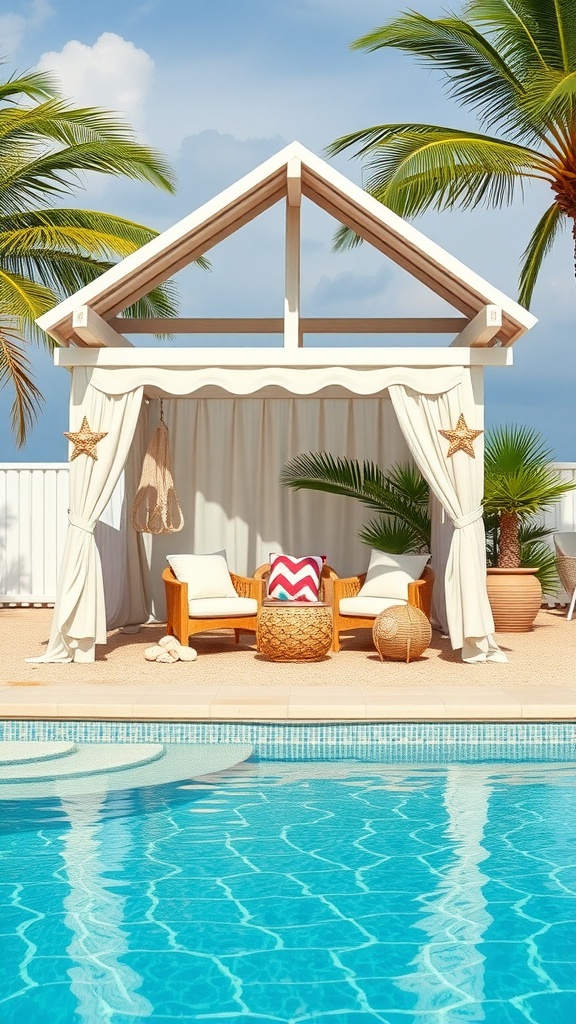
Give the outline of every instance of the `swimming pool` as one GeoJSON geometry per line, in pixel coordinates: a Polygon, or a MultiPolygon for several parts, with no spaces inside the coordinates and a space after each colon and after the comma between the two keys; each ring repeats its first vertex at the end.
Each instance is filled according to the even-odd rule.
{"type": "Polygon", "coordinates": [[[11,789],[1,806],[0,929],[0,1020],[5,1024],[43,1021],[124,1024],[148,1021],[305,1022],[324,1024],[455,1024],[478,1021],[496,1024],[572,1024],[576,1018],[576,732],[570,724],[316,725],[57,723],[4,723],[4,740],[52,743],[52,758],[11,789]],[[131,765],[94,774],[99,755],[82,776],[66,769],[54,783],[66,743],[81,751],[95,739],[112,763],[115,750],[129,748],[131,765]],[[198,773],[193,744],[215,749],[220,742],[248,757],[212,773],[198,773]],[[135,772],[152,773],[157,782],[133,783],[135,772]],[[53,787],[49,796],[39,795],[41,785],[53,787]]]}

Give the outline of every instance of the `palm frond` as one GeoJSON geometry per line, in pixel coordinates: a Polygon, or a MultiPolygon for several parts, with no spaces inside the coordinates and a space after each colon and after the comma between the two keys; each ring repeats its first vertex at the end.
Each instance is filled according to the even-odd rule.
{"type": "Polygon", "coordinates": [[[392,124],[371,127],[336,140],[331,149],[336,152],[353,145],[360,146],[354,155],[363,157],[364,185],[369,193],[400,216],[412,218],[431,208],[441,210],[454,208],[471,209],[481,206],[502,206],[511,203],[518,188],[522,189],[524,177],[529,176],[550,179],[554,170],[552,162],[542,154],[524,146],[479,134],[429,124],[392,124]]]}
{"type": "Polygon", "coordinates": [[[402,16],[354,41],[351,48],[372,51],[385,47],[393,47],[414,55],[422,65],[430,65],[444,74],[443,83],[449,96],[458,102],[473,109],[484,126],[489,127],[496,123],[517,131],[523,128],[532,136],[534,132],[531,125],[520,125],[518,100],[524,94],[524,86],[497,48],[470,23],[454,17],[431,19],[411,10],[402,16]]]}
{"type": "Polygon", "coordinates": [[[336,457],[326,452],[301,453],[284,465],[279,482],[295,490],[308,489],[351,497],[377,512],[394,518],[400,522],[407,524],[418,538],[418,548],[428,548],[430,541],[430,521],[428,511],[428,489],[417,470],[407,466],[398,466],[386,473],[372,461],[367,460],[363,462],[341,456],[336,457]]]}
{"type": "Polygon", "coordinates": [[[341,225],[335,232],[333,237],[332,246],[333,251],[345,251],[353,249],[362,244],[363,240],[361,236],[357,234],[351,229],[344,225],[341,225]]]}
{"type": "Polygon", "coordinates": [[[23,340],[18,331],[8,324],[0,322],[0,391],[10,384],[14,390],[14,397],[10,411],[11,425],[18,447],[22,447],[26,441],[28,430],[32,427],[40,408],[42,397],[32,377],[29,361],[23,349],[23,340]]]}
{"type": "Polygon", "coordinates": [[[520,425],[509,425],[505,424],[493,428],[486,433],[485,440],[485,469],[487,473],[494,472],[501,473],[517,471],[523,467],[530,466],[545,466],[553,459],[553,450],[546,445],[540,433],[536,429],[520,425]]]}
{"type": "Polygon", "coordinates": [[[547,68],[562,70],[573,69],[576,58],[576,8],[573,0],[556,0],[552,3],[544,3],[539,0],[470,0],[465,4],[462,14],[464,18],[484,28],[498,51],[519,77],[528,76],[538,68],[543,71],[547,68]]]}
{"type": "Polygon", "coordinates": [[[0,316],[13,316],[22,320],[35,320],[55,305],[56,297],[50,289],[43,285],[16,274],[7,273],[0,263],[0,316]]]}
{"type": "Polygon", "coordinates": [[[539,541],[520,541],[520,566],[535,567],[539,570],[537,574],[544,595],[553,596],[558,594],[560,586],[556,568],[555,555],[546,543],[539,541]]]}
{"type": "MultiPolygon", "coordinates": [[[[59,91],[57,79],[53,74],[45,72],[35,72],[31,71],[17,76],[11,76],[5,81],[0,81],[0,103],[15,104],[24,96],[31,100],[40,101],[56,97],[59,91]]],[[[5,62],[0,61],[0,65],[5,62]]]]}
{"type": "Polygon", "coordinates": [[[399,554],[412,552],[419,553],[430,548],[428,544],[422,545],[422,535],[409,524],[384,515],[370,520],[361,528],[358,535],[361,542],[372,548],[386,552],[399,554]]]}
{"type": "Polygon", "coordinates": [[[566,72],[547,71],[534,76],[526,95],[522,101],[521,108],[532,123],[558,127],[565,135],[569,151],[572,143],[571,133],[576,111],[576,71],[566,72]]]}
{"type": "Polygon", "coordinates": [[[514,512],[523,520],[552,507],[561,497],[574,489],[575,483],[563,480],[558,472],[550,465],[554,453],[544,443],[539,432],[531,428],[505,425],[488,432],[485,441],[485,475],[484,508],[487,515],[504,512],[514,512]]]}
{"type": "Polygon", "coordinates": [[[559,232],[566,225],[566,216],[555,202],[548,209],[538,223],[522,256],[522,261],[519,284],[519,302],[527,308],[529,308],[536,283],[544,258],[550,251],[559,232]]]}

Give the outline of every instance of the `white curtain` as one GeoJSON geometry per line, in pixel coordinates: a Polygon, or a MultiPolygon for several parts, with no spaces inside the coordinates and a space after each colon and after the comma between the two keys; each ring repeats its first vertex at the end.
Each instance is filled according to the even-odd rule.
{"type": "Polygon", "coordinates": [[[95,525],[108,503],[125,463],[135,431],[142,399],[142,386],[122,395],[110,396],[95,389],[90,383],[91,371],[84,368],[75,368],[73,374],[70,413],[70,431],[79,431],[84,415],[92,432],[106,432],[106,436],[97,445],[97,460],[81,453],[70,464],[70,496],[69,523],[58,583],[51,633],[47,651],[39,658],[28,660],[41,662],[94,660],[94,644],[106,644],[107,636],[101,563],[94,536],[95,525]]]}
{"type": "MultiPolygon", "coordinates": [[[[245,397],[163,399],[164,417],[170,433],[174,479],[185,518],[184,529],[176,535],[144,536],[149,558],[153,616],[165,622],[165,597],[161,574],[168,554],[182,552],[208,552],[226,549],[230,569],[249,576],[257,566],[269,560],[270,551],[323,555],[342,577],[366,570],[370,550],[357,539],[360,526],[370,518],[370,512],[354,499],[304,490],[296,492],[280,485],[279,476],[285,461],[305,451],[322,451],[375,461],[385,468],[411,457],[387,394],[368,398],[261,398],[245,397]]],[[[159,401],[150,401],[148,435],[157,427],[159,401]]]]}
{"type": "Polygon", "coordinates": [[[474,441],[475,459],[460,450],[447,459],[448,442],[438,431],[454,429],[461,413],[468,427],[478,430],[478,412],[474,401],[469,371],[465,371],[460,384],[438,395],[428,395],[417,392],[402,384],[391,384],[389,391],[398,420],[415,461],[452,523],[454,530],[447,559],[444,580],[447,627],[453,649],[462,649],[462,660],[473,662],[507,660],[493,639],[494,623],[486,589],[486,544],[481,505],[483,493],[483,445],[481,436],[474,441]]]}

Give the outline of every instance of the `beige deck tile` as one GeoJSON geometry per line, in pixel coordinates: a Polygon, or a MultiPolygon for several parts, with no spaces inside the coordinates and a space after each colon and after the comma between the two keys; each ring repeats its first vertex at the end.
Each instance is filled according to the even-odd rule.
{"type": "Polygon", "coordinates": [[[209,708],[209,716],[211,720],[242,721],[258,721],[262,720],[271,721],[284,720],[288,718],[288,703],[283,704],[279,703],[268,704],[255,701],[249,705],[245,703],[212,703],[209,708]]]}
{"type": "Polygon", "coordinates": [[[108,702],[103,698],[100,703],[80,703],[73,701],[63,701],[57,705],[57,709],[55,713],[58,717],[69,719],[96,720],[132,719],[133,703],[108,702]]]}
{"type": "Polygon", "coordinates": [[[440,703],[424,703],[417,705],[400,701],[393,701],[389,702],[370,702],[366,704],[366,720],[383,722],[390,721],[440,721],[446,716],[443,707],[440,703]]]}
{"type": "Polygon", "coordinates": [[[4,719],[46,719],[53,718],[58,716],[58,703],[22,702],[16,698],[12,703],[4,702],[0,705],[0,716],[4,719]]]}
{"type": "Polygon", "coordinates": [[[131,717],[137,720],[189,721],[203,721],[211,719],[209,702],[205,697],[202,701],[181,703],[149,703],[145,701],[132,704],[131,717]]]}
{"type": "Polygon", "coordinates": [[[557,721],[576,720],[576,704],[532,704],[534,705],[524,703],[521,707],[521,719],[540,721],[557,721]]]}
{"type": "Polygon", "coordinates": [[[355,720],[366,720],[366,704],[362,693],[359,687],[351,688],[317,688],[293,687],[290,694],[289,713],[291,719],[320,721],[355,720]]]}

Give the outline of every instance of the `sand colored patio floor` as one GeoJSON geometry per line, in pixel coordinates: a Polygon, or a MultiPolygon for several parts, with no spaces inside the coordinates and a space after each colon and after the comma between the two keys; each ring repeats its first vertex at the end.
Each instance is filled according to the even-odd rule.
{"type": "Polygon", "coordinates": [[[438,632],[434,632],[431,646],[421,659],[409,664],[379,660],[367,631],[360,631],[345,640],[342,651],[315,663],[271,663],[258,654],[248,633],[237,648],[231,635],[219,633],[192,638],[199,655],[196,662],[165,665],[146,662],[142,652],[166,632],[162,625],[149,625],[133,636],[114,631],[92,665],[26,664],[25,658],[45,651],[52,614],[51,608],[0,608],[0,718],[98,718],[196,720],[517,720],[522,718],[541,720],[576,719],[576,618],[568,623],[565,609],[541,610],[532,633],[499,635],[497,639],[509,658],[508,664],[465,665],[438,632]]]}

